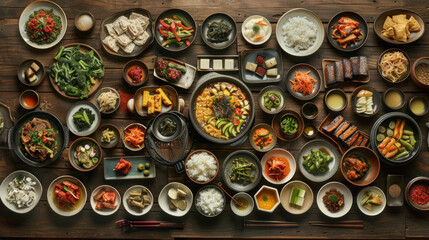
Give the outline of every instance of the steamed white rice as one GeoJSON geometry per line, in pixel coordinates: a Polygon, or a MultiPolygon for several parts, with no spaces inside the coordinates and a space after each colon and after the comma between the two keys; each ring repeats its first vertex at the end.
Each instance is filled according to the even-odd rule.
{"type": "Polygon", "coordinates": [[[224,205],[224,199],[222,194],[218,189],[214,188],[207,188],[201,191],[200,191],[196,201],[196,205],[203,213],[207,215],[212,216],[220,214],[220,212],[222,212],[224,205]]]}
{"type": "Polygon", "coordinates": [[[297,52],[309,49],[315,42],[317,35],[317,26],[313,22],[309,21],[306,17],[301,17],[297,16],[295,17],[289,18],[287,22],[282,26],[282,30],[283,40],[286,46],[292,48],[297,52]]]}
{"type": "Polygon", "coordinates": [[[194,154],[188,159],[188,160],[186,164],[188,175],[193,179],[200,182],[205,182],[210,180],[216,174],[217,168],[217,164],[215,158],[211,155],[206,152],[199,152],[194,154]]]}

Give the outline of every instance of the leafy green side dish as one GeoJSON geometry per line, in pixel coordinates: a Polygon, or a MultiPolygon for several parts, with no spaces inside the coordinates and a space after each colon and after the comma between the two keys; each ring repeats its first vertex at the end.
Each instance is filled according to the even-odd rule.
{"type": "Polygon", "coordinates": [[[313,174],[313,175],[322,174],[329,171],[329,163],[333,160],[332,156],[328,155],[323,152],[319,150],[311,150],[311,154],[304,156],[303,155],[304,160],[303,165],[307,172],[313,174]]]}
{"type": "Polygon", "coordinates": [[[281,128],[284,133],[289,134],[293,134],[297,132],[298,128],[298,122],[296,118],[294,117],[286,116],[288,117],[283,118],[281,122],[280,123],[281,128]]]}
{"type": "Polygon", "coordinates": [[[208,25],[207,38],[210,42],[213,42],[218,43],[227,41],[230,34],[232,30],[232,25],[223,21],[224,20],[219,20],[221,21],[216,21],[210,22],[208,25]]]}
{"type": "Polygon", "coordinates": [[[90,109],[81,107],[78,111],[73,114],[73,121],[79,131],[81,131],[85,129],[90,128],[95,119],[95,116],[90,109]]]}
{"type": "Polygon", "coordinates": [[[55,83],[61,91],[64,91],[67,96],[78,97],[81,99],[87,98],[91,87],[96,83],[96,79],[104,77],[103,62],[97,58],[92,50],[87,53],[82,52],[79,45],[65,48],[62,45],[55,58],[56,62],[48,69],[48,74],[53,78],[55,83]]]}

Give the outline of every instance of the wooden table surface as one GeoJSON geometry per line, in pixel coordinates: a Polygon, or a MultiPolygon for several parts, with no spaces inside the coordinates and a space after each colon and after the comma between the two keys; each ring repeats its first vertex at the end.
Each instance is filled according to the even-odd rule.
{"type": "MultiPolygon", "coordinates": [[[[58,161],[46,168],[33,168],[19,161],[11,151],[3,148],[0,152],[0,180],[17,169],[28,170],[41,180],[44,190],[42,198],[35,209],[24,215],[17,215],[0,204],[0,237],[49,238],[129,238],[141,239],[203,238],[336,238],[396,239],[429,237],[429,215],[414,212],[407,205],[397,208],[386,207],[383,213],[376,217],[362,215],[355,202],[350,212],[340,220],[363,220],[366,228],[353,230],[312,227],[307,222],[311,220],[328,220],[318,209],[315,202],[308,212],[299,216],[290,215],[280,206],[271,214],[259,212],[255,209],[247,219],[296,221],[300,223],[299,228],[255,229],[243,229],[242,218],[233,215],[228,203],[224,212],[216,218],[205,218],[198,213],[194,206],[186,216],[181,218],[170,217],[160,209],[156,199],[160,191],[168,182],[175,181],[183,182],[196,192],[200,187],[190,181],[185,174],[178,175],[174,169],[157,164],[157,178],[152,180],[128,181],[104,181],[102,164],[92,172],[84,173],[74,170],[69,163],[66,150],[58,161]],[[99,216],[92,210],[88,200],[81,214],[68,218],[59,216],[50,209],[46,197],[46,190],[52,180],[63,174],[70,174],[83,181],[89,193],[101,184],[109,184],[117,188],[122,195],[128,187],[137,184],[145,185],[152,191],[156,201],[151,211],[143,217],[131,217],[122,206],[116,214],[106,217],[99,216]],[[160,220],[186,222],[184,230],[148,230],[126,233],[117,228],[113,222],[122,218],[145,220],[160,220]]],[[[332,16],[340,11],[354,11],[362,15],[368,23],[369,31],[367,43],[359,50],[349,54],[337,51],[325,40],[321,48],[310,57],[296,58],[283,53],[284,73],[294,64],[305,62],[315,66],[321,73],[321,60],[325,58],[365,55],[369,57],[371,80],[368,84],[381,93],[391,86],[379,76],[375,64],[381,52],[394,46],[379,40],[373,31],[373,24],[376,17],[384,11],[396,8],[407,8],[420,14],[428,27],[429,19],[429,2],[425,0],[306,0],[273,1],[241,0],[188,0],[132,1],[120,0],[102,1],[64,0],[56,1],[64,10],[68,18],[67,33],[59,45],[47,50],[35,50],[23,42],[18,31],[18,18],[29,1],[0,0],[0,101],[10,106],[15,117],[19,118],[25,111],[19,107],[18,96],[27,87],[19,83],[16,73],[18,65],[26,59],[37,58],[47,67],[61,45],[72,43],[86,43],[98,50],[106,64],[105,77],[101,87],[113,87],[123,92],[134,93],[135,89],[126,85],[122,78],[122,68],[129,59],[113,57],[102,50],[99,34],[101,21],[113,13],[130,8],[139,7],[150,10],[153,21],[163,11],[170,8],[181,8],[189,12],[199,24],[210,14],[218,12],[228,13],[237,21],[238,30],[246,17],[256,14],[266,16],[273,26],[273,33],[269,41],[261,47],[277,48],[281,51],[274,34],[277,19],[289,9],[301,7],[311,9],[320,17],[325,26],[332,16]],[[73,21],[76,14],[83,10],[92,12],[96,19],[96,27],[90,34],[77,33],[73,21]]],[[[256,48],[246,43],[239,30],[236,42],[225,50],[212,50],[204,44],[199,33],[191,48],[179,53],[166,52],[154,42],[144,53],[137,57],[145,62],[150,68],[149,86],[165,85],[153,77],[153,59],[157,56],[171,56],[196,66],[196,56],[200,54],[237,54],[242,50],[256,48]]],[[[383,164],[378,178],[373,184],[386,191],[386,174],[403,174],[406,183],[415,176],[429,176],[429,153],[426,143],[422,152],[415,162],[404,168],[391,168],[383,164]]],[[[42,84],[34,89],[40,93],[42,102],[47,103],[45,110],[54,114],[64,123],[67,110],[73,102],[57,94],[46,77],[42,84]]],[[[195,138],[193,149],[207,149],[213,152],[221,162],[230,152],[240,149],[251,150],[260,158],[264,155],[253,151],[248,141],[237,147],[217,145],[195,138]]],[[[411,44],[399,46],[409,54],[412,62],[420,57],[429,55],[429,34],[426,33],[420,40],[411,44]]],[[[132,122],[148,123],[148,119],[119,110],[107,118],[102,118],[102,123],[114,123],[122,128],[132,122]]],[[[375,117],[363,119],[354,114],[349,104],[343,113],[344,117],[368,133],[374,123],[385,111],[381,110],[375,117]]],[[[288,150],[296,157],[301,148],[308,140],[301,136],[296,142],[279,141],[276,146],[288,150]]],[[[409,79],[397,86],[405,92],[406,98],[416,95],[427,95],[409,79]]],[[[317,127],[327,114],[323,107],[323,97],[326,90],[322,88],[320,94],[312,101],[319,106],[319,115],[313,122],[317,127]]],[[[103,156],[147,155],[146,151],[133,154],[120,145],[114,150],[104,150],[103,156]]],[[[186,100],[185,115],[188,111],[189,97],[202,73],[198,73],[192,88],[185,90],[178,89],[179,94],[186,100]]],[[[329,181],[343,181],[351,190],[355,200],[357,193],[363,188],[351,186],[338,171],[329,181]]],[[[273,116],[263,113],[257,106],[255,123],[270,123],[273,116]]],[[[313,183],[306,180],[298,170],[293,179],[306,181],[316,195],[323,183],[313,183]]],[[[302,103],[287,94],[286,109],[299,110],[302,103]]],[[[425,142],[427,130],[423,123],[429,120],[427,116],[419,120],[425,142]]],[[[249,85],[255,98],[264,85],[249,85]]],[[[349,96],[358,83],[341,86],[349,96]]],[[[263,178],[258,187],[267,183],[263,178]]],[[[285,81],[276,84],[284,88],[285,81]]],[[[215,181],[221,181],[220,174],[215,181]]],[[[231,76],[239,77],[237,72],[231,76]]],[[[255,194],[256,188],[249,193],[255,194]]],[[[280,190],[284,186],[275,186],[280,190]]]]}

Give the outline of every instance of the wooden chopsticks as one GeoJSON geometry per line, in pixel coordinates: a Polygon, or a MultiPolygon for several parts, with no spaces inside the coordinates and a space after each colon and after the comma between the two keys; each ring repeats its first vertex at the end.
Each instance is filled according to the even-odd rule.
{"type": "Polygon", "coordinates": [[[309,224],[313,226],[331,227],[334,228],[344,228],[359,229],[363,229],[364,227],[363,221],[359,220],[349,220],[345,221],[330,222],[320,221],[309,221],[309,224]]]}
{"type": "Polygon", "coordinates": [[[298,227],[299,225],[300,224],[296,222],[278,221],[269,221],[251,220],[245,220],[244,223],[244,227],[256,228],[261,227],[277,227],[281,228],[294,227],[298,227]]]}

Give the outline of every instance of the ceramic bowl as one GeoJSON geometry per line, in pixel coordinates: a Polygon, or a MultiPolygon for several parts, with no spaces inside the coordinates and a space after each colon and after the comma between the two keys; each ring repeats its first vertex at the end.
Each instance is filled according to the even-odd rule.
{"type": "Polygon", "coordinates": [[[242,25],[241,32],[244,39],[249,43],[253,45],[261,45],[267,42],[271,36],[272,32],[272,30],[271,23],[265,17],[258,15],[252,15],[245,19],[245,20],[242,25]],[[256,18],[261,18],[267,23],[268,27],[268,33],[264,38],[259,41],[255,42],[250,39],[244,34],[246,30],[245,25],[251,20],[256,18]]]}
{"type": "Polygon", "coordinates": [[[332,89],[327,92],[324,97],[324,103],[326,108],[331,112],[337,113],[342,111],[347,107],[348,103],[347,97],[344,91],[338,88],[336,89],[332,89]],[[336,94],[340,95],[343,99],[343,105],[340,107],[335,109],[328,105],[328,101],[327,103],[328,97],[332,94],[336,94]]]}
{"type": "Polygon", "coordinates": [[[256,204],[258,210],[264,212],[272,213],[280,204],[280,197],[277,189],[269,186],[263,185],[262,185],[260,189],[255,193],[254,197],[256,204]],[[258,196],[263,193],[264,189],[266,191],[270,191],[275,194],[274,195],[276,199],[274,199],[275,201],[274,205],[269,209],[261,208],[260,204],[258,202],[258,196]]]}
{"type": "Polygon", "coordinates": [[[277,138],[274,130],[271,126],[267,124],[262,123],[257,125],[250,131],[249,136],[250,145],[257,151],[262,152],[266,152],[270,150],[275,147],[277,140],[277,138]],[[272,136],[272,142],[267,146],[262,146],[264,147],[259,146],[258,147],[253,139],[253,136],[256,134],[255,131],[260,128],[264,128],[264,129],[268,130],[269,134],[273,135],[272,136]]]}
{"type": "Polygon", "coordinates": [[[322,79],[317,69],[311,65],[304,63],[300,63],[291,67],[288,72],[286,76],[286,87],[290,94],[294,97],[299,100],[306,101],[310,100],[314,98],[319,94],[321,85],[322,85],[322,79]],[[314,87],[311,93],[312,94],[305,94],[301,92],[295,91],[292,89],[293,85],[291,81],[293,81],[295,77],[296,72],[299,72],[305,73],[309,71],[311,72],[307,75],[309,76],[315,80],[316,80],[314,87]]]}
{"type": "Polygon", "coordinates": [[[77,136],[88,136],[95,132],[98,128],[100,124],[101,120],[101,114],[99,111],[97,106],[96,106],[92,103],[88,101],[81,101],[74,103],[69,109],[67,113],[66,120],[67,127],[68,127],[71,132],[77,136]],[[95,115],[94,120],[90,126],[89,128],[82,129],[78,129],[74,121],[73,115],[77,112],[78,112],[80,108],[85,108],[90,110],[93,115],[95,115]]]}
{"type": "Polygon", "coordinates": [[[375,181],[379,174],[380,168],[380,161],[376,153],[369,148],[365,147],[357,146],[359,147],[353,147],[346,151],[342,157],[340,165],[341,172],[343,176],[347,181],[356,186],[366,186],[370,184],[375,181]],[[348,177],[348,171],[349,167],[347,163],[346,159],[352,156],[352,155],[356,155],[360,156],[367,161],[368,167],[368,171],[360,178],[353,180],[348,177]]]}
{"type": "Polygon", "coordinates": [[[68,156],[70,164],[77,170],[84,172],[88,172],[94,170],[99,165],[103,158],[102,157],[102,150],[100,146],[94,139],[87,137],[82,137],[77,139],[71,144],[68,152],[68,156]],[[96,155],[94,156],[98,156],[98,161],[95,163],[93,163],[93,166],[89,168],[85,168],[81,165],[77,163],[78,159],[73,155],[78,151],[77,146],[82,145],[84,146],[89,143],[93,145],[95,149],[94,150],[96,151],[96,155]]]}
{"type": "Polygon", "coordinates": [[[128,188],[124,194],[122,199],[124,208],[125,208],[128,213],[134,216],[142,216],[149,212],[153,206],[154,200],[153,196],[149,189],[141,185],[135,185],[129,188],[128,188]],[[149,196],[151,202],[150,205],[149,205],[142,209],[138,209],[131,206],[127,203],[127,200],[130,195],[130,193],[134,191],[139,191],[143,189],[145,189],[147,192],[149,196]]]}
{"type": "Polygon", "coordinates": [[[424,204],[419,204],[414,201],[410,198],[410,191],[413,186],[417,184],[422,184],[428,186],[429,186],[429,178],[421,176],[422,177],[417,177],[411,180],[407,185],[405,191],[405,198],[409,206],[414,210],[420,211],[423,212],[428,212],[429,210],[429,203],[422,205],[424,204]]]}
{"type": "Polygon", "coordinates": [[[0,186],[0,196],[1,200],[6,207],[12,211],[16,213],[23,214],[30,212],[33,208],[35,208],[39,201],[41,197],[43,190],[42,184],[40,182],[34,175],[26,171],[22,170],[18,170],[18,171],[13,172],[3,179],[3,180],[0,186]],[[15,203],[11,203],[6,200],[7,196],[7,190],[9,186],[9,183],[13,181],[15,178],[19,178],[20,177],[27,178],[31,178],[31,182],[32,181],[36,183],[33,187],[34,187],[35,191],[34,190],[35,196],[33,202],[28,206],[22,207],[18,207],[15,203]]]}
{"type": "Polygon", "coordinates": [[[378,215],[383,212],[384,209],[386,205],[386,197],[383,191],[379,188],[375,186],[368,186],[361,190],[357,196],[356,200],[359,210],[363,213],[368,216],[374,216],[378,215]],[[361,201],[363,197],[366,192],[373,192],[380,195],[381,197],[382,204],[377,206],[378,205],[373,206],[373,210],[372,211],[364,207],[361,203],[361,201]]]}
{"type": "Polygon", "coordinates": [[[316,118],[318,114],[318,108],[316,104],[311,102],[307,102],[301,106],[301,114],[303,117],[304,118],[308,120],[312,120],[316,118]],[[313,112],[313,114],[307,114],[309,110],[313,112]]]}
{"type": "Polygon", "coordinates": [[[111,124],[104,124],[97,130],[96,135],[96,139],[99,144],[102,148],[112,148],[116,146],[117,146],[121,139],[121,135],[119,130],[115,125],[111,124]],[[104,142],[102,142],[102,139],[103,131],[107,129],[109,129],[109,130],[114,132],[115,136],[116,137],[109,142],[110,143],[104,142]]]}
{"type": "Polygon", "coordinates": [[[364,117],[371,117],[377,114],[382,106],[382,103],[380,94],[373,88],[368,85],[367,85],[356,87],[351,96],[351,103],[353,111],[358,115],[364,117]],[[372,114],[360,113],[357,112],[357,102],[359,98],[357,97],[358,93],[362,90],[366,90],[369,91],[373,93],[372,100],[373,100],[373,104],[372,106],[373,112],[372,114]]]}
{"type": "Polygon", "coordinates": [[[247,200],[248,204],[247,208],[243,209],[245,210],[238,209],[234,201],[232,200],[230,201],[230,205],[231,209],[237,216],[244,217],[248,215],[253,211],[255,203],[253,199],[248,193],[240,192],[233,196],[234,199],[242,199],[240,198],[247,200]]]}
{"type": "Polygon", "coordinates": [[[427,114],[429,110],[429,103],[426,97],[424,96],[413,96],[408,102],[408,110],[413,116],[417,117],[421,117],[427,114]],[[412,111],[412,107],[411,107],[414,101],[420,101],[423,103],[424,107],[422,112],[420,113],[416,113],[412,111]]]}
{"type": "Polygon", "coordinates": [[[386,82],[396,84],[400,83],[406,80],[410,74],[411,70],[411,62],[410,58],[407,53],[403,50],[398,48],[393,48],[385,50],[380,56],[379,56],[377,64],[377,68],[380,75],[386,82]],[[380,66],[381,60],[383,56],[387,53],[395,52],[399,52],[398,51],[402,53],[407,60],[408,61],[407,66],[407,72],[394,82],[391,80],[382,75],[382,69],[380,66]]]}
{"type": "Polygon", "coordinates": [[[82,32],[87,32],[91,31],[94,27],[96,22],[96,20],[92,13],[91,13],[88,11],[83,11],[85,12],[81,12],[77,14],[76,15],[74,20],[75,28],[82,32]],[[93,23],[92,26],[86,28],[86,27],[79,23],[79,20],[81,16],[85,16],[85,15],[90,17],[91,18],[93,23]]]}
{"type": "Polygon", "coordinates": [[[236,40],[237,34],[237,28],[235,20],[229,15],[224,13],[214,13],[206,18],[202,24],[201,27],[201,36],[204,42],[210,47],[214,49],[223,49],[227,48],[236,40]],[[222,42],[211,42],[208,38],[207,36],[209,28],[208,27],[210,23],[214,22],[215,21],[222,21],[226,23],[231,25],[232,29],[229,35],[227,40],[222,42]]]}
{"type": "Polygon", "coordinates": [[[281,88],[277,86],[273,85],[271,85],[266,87],[261,90],[258,96],[258,102],[260,107],[265,113],[270,114],[276,114],[283,110],[286,104],[286,95],[285,91],[281,88]],[[279,107],[275,108],[276,109],[272,108],[268,109],[264,104],[264,95],[269,92],[274,92],[279,94],[281,99],[279,107]]]}
{"type": "Polygon", "coordinates": [[[339,218],[347,214],[351,208],[353,204],[353,196],[349,188],[343,184],[339,182],[329,182],[321,187],[317,195],[316,199],[317,205],[320,211],[325,215],[332,218],[339,218]],[[344,205],[340,210],[336,212],[332,212],[328,210],[323,201],[323,198],[328,191],[333,188],[334,188],[342,194],[344,195],[344,205]]]}
{"type": "Polygon", "coordinates": [[[292,214],[297,215],[302,214],[306,212],[311,208],[313,201],[314,198],[312,189],[304,182],[297,180],[288,183],[283,187],[281,192],[280,195],[280,200],[283,207],[286,211],[292,214]],[[304,197],[304,202],[302,206],[295,205],[290,203],[291,194],[292,190],[295,187],[300,188],[306,191],[304,197]]]}
{"type": "Polygon", "coordinates": [[[403,92],[400,89],[396,88],[388,88],[383,94],[383,98],[382,98],[384,106],[391,110],[398,110],[402,108],[405,104],[405,96],[403,92]],[[397,106],[396,107],[390,106],[387,103],[387,95],[391,92],[396,92],[400,95],[401,99],[401,103],[397,106]]]}
{"type": "Polygon", "coordinates": [[[18,68],[17,73],[18,78],[21,83],[27,86],[36,86],[41,84],[44,78],[45,74],[45,69],[42,63],[39,61],[35,59],[28,59],[21,63],[18,68]],[[37,64],[40,69],[35,74],[37,75],[37,79],[33,82],[29,82],[26,77],[25,72],[30,67],[33,62],[37,64]]]}
{"type": "Polygon", "coordinates": [[[131,127],[136,126],[136,125],[140,127],[141,130],[142,128],[144,133],[146,133],[147,128],[142,124],[138,123],[132,123],[124,128],[122,135],[122,140],[124,145],[128,150],[136,152],[141,150],[146,147],[145,146],[143,142],[143,145],[140,147],[136,147],[131,145],[125,141],[126,134],[124,133],[131,127]]]}
{"type": "Polygon", "coordinates": [[[19,102],[22,108],[23,108],[27,110],[32,110],[38,107],[40,103],[40,98],[39,94],[35,91],[30,89],[26,89],[28,90],[23,91],[20,96],[19,98],[19,102]],[[31,97],[35,99],[36,101],[35,105],[33,106],[28,105],[28,104],[25,100],[26,97],[31,97]]]}
{"type": "Polygon", "coordinates": [[[81,181],[75,177],[68,175],[63,175],[53,180],[49,186],[47,190],[47,197],[48,203],[52,210],[56,213],[62,216],[68,217],[73,216],[79,213],[84,207],[86,202],[87,196],[87,191],[85,187],[81,181]],[[64,181],[68,181],[78,186],[80,190],[80,197],[78,201],[77,200],[76,205],[72,210],[68,211],[64,210],[59,207],[58,202],[55,195],[55,185],[63,182],[64,181]]]}
{"type": "Polygon", "coordinates": [[[210,218],[215,217],[222,213],[222,212],[224,209],[226,204],[226,200],[224,192],[217,186],[215,185],[208,185],[204,186],[197,191],[194,202],[195,202],[195,206],[198,212],[202,215],[210,218]],[[210,188],[214,189],[220,193],[223,199],[223,205],[220,207],[222,208],[221,211],[216,214],[210,215],[205,213],[199,205],[198,207],[198,200],[202,191],[210,188]]]}
{"type": "Polygon", "coordinates": [[[429,73],[428,75],[429,69],[429,57],[421,57],[414,61],[414,62],[412,65],[410,74],[412,79],[416,85],[427,90],[429,89],[429,73]],[[422,69],[420,74],[424,74],[426,71],[426,74],[425,75],[428,80],[424,81],[423,79],[419,79],[418,75],[419,70],[417,70],[417,67],[422,64],[426,64],[421,66],[422,69]],[[424,68],[422,67],[427,66],[424,68]]]}
{"type": "Polygon", "coordinates": [[[280,185],[285,183],[291,180],[295,173],[297,168],[295,159],[291,153],[290,152],[280,148],[276,148],[266,153],[265,154],[261,160],[262,170],[262,174],[265,179],[272,184],[280,185]],[[279,181],[277,181],[269,177],[266,173],[265,169],[267,166],[267,162],[270,158],[276,156],[284,158],[288,161],[290,170],[289,174],[286,177],[279,181]]]}
{"type": "Polygon", "coordinates": [[[100,112],[100,113],[105,114],[111,114],[115,112],[119,107],[120,103],[120,96],[116,89],[109,87],[104,87],[97,91],[97,92],[94,96],[95,105],[96,105],[100,112]],[[117,97],[116,103],[114,109],[107,111],[103,111],[101,110],[100,105],[98,101],[98,97],[101,96],[99,95],[106,92],[110,92],[114,93],[117,97]]]}
{"type": "Polygon", "coordinates": [[[131,86],[136,87],[138,87],[144,85],[148,80],[149,72],[148,68],[144,62],[140,60],[136,59],[134,59],[126,63],[123,69],[123,78],[125,82],[131,86]],[[136,67],[140,67],[142,70],[142,79],[138,82],[133,82],[131,78],[129,77],[128,72],[131,68],[135,68],[136,67]]]}
{"type": "Polygon", "coordinates": [[[291,141],[295,140],[300,137],[303,132],[304,128],[304,121],[299,113],[296,112],[291,110],[285,110],[281,112],[277,114],[276,114],[272,120],[271,126],[274,130],[275,133],[278,138],[284,141],[291,141]],[[296,119],[298,123],[298,127],[297,131],[293,134],[284,133],[282,129],[281,128],[281,121],[287,117],[292,117],[296,119]]]}
{"type": "Polygon", "coordinates": [[[180,217],[184,216],[188,213],[192,206],[193,202],[193,195],[191,190],[185,185],[181,183],[177,182],[171,182],[166,185],[161,191],[158,198],[158,203],[161,209],[166,213],[172,216],[176,217],[180,217]],[[186,192],[186,197],[184,198],[187,202],[186,209],[184,210],[177,209],[173,211],[170,207],[170,197],[169,199],[168,194],[169,188],[174,188],[172,187],[181,189],[186,192]]]}
{"type": "Polygon", "coordinates": [[[108,216],[113,214],[119,210],[121,203],[121,197],[118,191],[113,187],[109,185],[102,185],[100,186],[99,186],[95,189],[93,191],[90,198],[90,203],[93,210],[98,214],[102,216],[108,216]],[[101,210],[96,208],[97,202],[94,198],[97,194],[98,194],[105,190],[106,191],[110,191],[114,192],[116,196],[114,204],[117,207],[114,209],[103,209],[101,210]]]}
{"type": "Polygon", "coordinates": [[[354,12],[348,11],[342,11],[344,12],[339,12],[339,13],[332,17],[327,26],[327,37],[331,45],[338,50],[345,52],[349,52],[357,50],[362,47],[365,43],[367,39],[368,35],[368,27],[367,23],[364,18],[360,15],[354,12]],[[332,37],[333,33],[336,28],[332,26],[339,24],[338,23],[338,21],[343,17],[348,17],[358,22],[359,24],[358,30],[359,29],[360,29],[364,38],[359,41],[354,42],[356,43],[348,44],[344,49],[337,41],[337,40],[332,37]]]}
{"type": "Polygon", "coordinates": [[[217,175],[219,171],[220,165],[219,167],[219,162],[216,156],[211,152],[207,150],[201,149],[200,150],[196,150],[190,153],[186,159],[185,162],[185,170],[187,175],[189,179],[198,184],[206,184],[212,181],[217,175]],[[216,172],[210,180],[202,182],[195,179],[190,176],[188,169],[188,163],[189,159],[195,154],[198,153],[202,153],[204,152],[212,156],[214,159],[217,165],[217,169],[216,172]]]}

